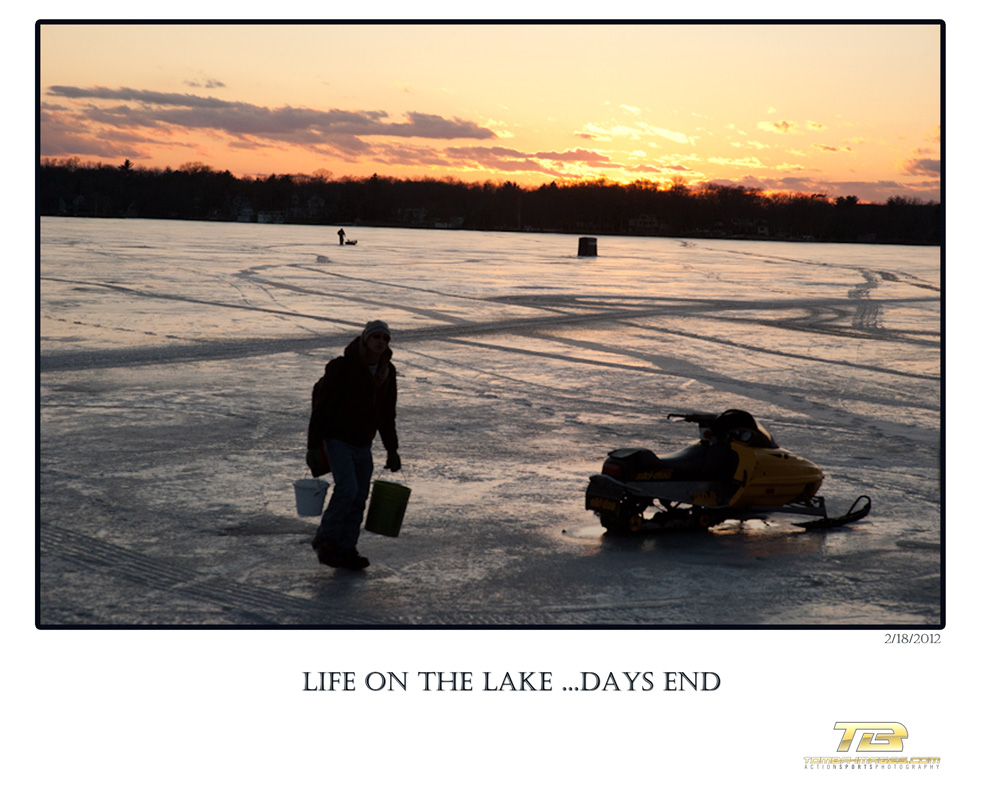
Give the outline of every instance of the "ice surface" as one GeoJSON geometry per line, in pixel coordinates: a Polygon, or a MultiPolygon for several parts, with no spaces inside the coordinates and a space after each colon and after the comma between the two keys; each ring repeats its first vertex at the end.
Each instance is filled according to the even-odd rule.
{"type": "Polygon", "coordinates": [[[46,217],[41,224],[40,621],[50,625],[729,625],[884,625],[940,623],[940,254],[936,248],[600,237],[598,258],[577,258],[577,236],[547,234],[352,228],[358,247],[339,247],[334,228],[46,217]],[[822,491],[835,514],[864,492],[874,498],[871,517],[847,530],[804,534],[784,521],[724,526],[713,533],[609,540],[583,506],[583,490],[608,450],[629,444],[672,452],[692,439],[690,426],[666,422],[668,411],[752,410],[784,446],[820,464],[828,475],[822,491]],[[326,364],[372,317],[389,320],[400,381],[401,479],[414,490],[399,539],[363,535],[360,548],[373,564],[364,575],[334,573],[316,562],[309,544],[317,520],[296,517],[292,481],[304,476],[304,437],[311,386],[326,364]]]}

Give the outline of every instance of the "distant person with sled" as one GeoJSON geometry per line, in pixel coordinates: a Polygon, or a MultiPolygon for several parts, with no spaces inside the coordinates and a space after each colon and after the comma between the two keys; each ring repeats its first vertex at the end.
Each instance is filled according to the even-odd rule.
{"type": "Polygon", "coordinates": [[[395,424],[397,389],[395,368],[391,361],[390,332],[386,323],[374,319],[345,349],[343,355],[328,362],[324,375],[313,388],[312,411],[308,430],[307,461],[314,477],[331,472],[334,483],[334,491],[312,543],[320,562],[331,567],[360,571],[369,566],[369,561],[356,550],[373,471],[372,443],[377,432],[387,452],[386,468],[394,472],[400,469],[399,444],[395,424]]]}
{"type": "Polygon", "coordinates": [[[339,241],[340,245],[344,245],[346,233],[342,228],[338,230],[339,241]]]}

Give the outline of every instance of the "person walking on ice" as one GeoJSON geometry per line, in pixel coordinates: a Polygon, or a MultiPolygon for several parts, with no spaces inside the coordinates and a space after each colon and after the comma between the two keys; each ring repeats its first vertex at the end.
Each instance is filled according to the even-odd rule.
{"type": "Polygon", "coordinates": [[[314,385],[307,443],[307,462],[315,477],[331,472],[334,484],[334,490],[312,543],[320,563],[332,567],[359,571],[369,567],[370,561],[358,553],[357,546],[373,471],[372,443],[377,432],[387,452],[386,468],[394,472],[400,469],[399,442],[395,424],[397,391],[396,371],[391,359],[389,326],[380,319],[367,322],[362,333],[347,345],[342,355],[328,362],[323,377],[314,385]]]}

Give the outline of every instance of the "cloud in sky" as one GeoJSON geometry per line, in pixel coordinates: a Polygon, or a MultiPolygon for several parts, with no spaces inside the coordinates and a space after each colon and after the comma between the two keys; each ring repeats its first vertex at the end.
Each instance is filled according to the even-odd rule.
{"type": "Polygon", "coordinates": [[[594,151],[577,149],[571,151],[555,152],[540,152],[535,154],[536,158],[565,163],[581,163],[598,164],[602,166],[612,165],[612,159],[606,155],[594,151]]]}
{"type": "MultiPolygon", "coordinates": [[[[93,157],[114,159],[123,158],[134,158],[153,145],[159,144],[163,138],[132,130],[121,130],[109,135],[95,137],[85,126],[81,126],[75,117],[66,114],[59,108],[43,107],[40,111],[40,119],[43,131],[43,145],[42,154],[86,154],[93,157]]],[[[177,145],[184,146],[183,142],[177,145]]]]}
{"type": "Polygon", "coordinates": [[[629,168],[606,155],[596,151],[577,148],[573,150],[528,152],[506,147],[449,147],[445,152],[453,164],[458,162],[470,169],[486,166],[491,169],[504,172],[519,172],[528,171],[561,178],[578,177],[580,167],[594,167],[606,169],[628,169],[632,171],[647,171],[645,167],[629,168]]]}
{"type": "Polygon", "coordinates": [[[471,121],[415,111],[405,112],[403,120],[391,120],[386,112],[378,110],[317,109],[285,106],[273,108],[190,93],[159,92],[129,88],[50,86],[46,93],[48,97],[73,101],[63,105],[46,104],[51,127],[46,126],[43,137],[43,153],[58,154],[62,140],[49,134],[57,127],[77,130],[80,140],[88,136],[127,142],[131,131],[144,130],[149,131],[147,141],[165,141],[175,132],[199,130],[230,137],[238,144],[250,147],[256,139],[263,145],[277,143],[316,148],[327,147],[350,153],[364,148],[360,141],[376,137],[407,139],[455,140],[460,139],[486,140],[498,137],[495,132],[471,121]]]}
{"type": "Polygon", "coordinates": [[[718,157],[712,157],[707,159],[709,163],[730,166],[737,166],[747,168],[760,168],[765,165],[757,158],[752,156],[738,159],[718,157]]]}
{"type": "Polygon", "coordinates": [[[685,133],[659,127],[643,122],[633,122],[626,124],[614,123],[608,124],[588,123],[575,135],[581,138],[600,141],[612,141],[616,139],[641,140],[662,140],[682,144],[694,144],[694,139],[685,133]]]}
{"type": "Polygon", "coordinates": [[[195,88],[214,89],[221,88],[225,88],[226,84],[217,80],[209,78],[202,81],[192,80],[188,80],[184,81],[185,85],[195,88]]]}
{"type": "MultiPolygon", "coordinates": [[[[937,200],[938,185],[936,181],[913,184],[893,180],[859,181],[832,180],[816,174],[786,174],[776,177],[766,177],[756,174],[747,174],[737,179],[711,179],[713,184],[736,186],[756,187],[768,192],[778,192],[794,194],[821,194],[831,198],[854,195],[866,198],[866,202],[884,202],[894,196],[914,197],[923,200],[937,200]]],[[[783,165],[792,173],[795,165],[783,165]]]]}
{"type": "Polygon", "coordinates": [[[906,174],[915,175],[939,176],[941,169],[940,160],[935,158],[915,158],[905,162],[903,170],[906,174]]]}
{"type": "Polygon", "coordinates": [[[782,120],[777,122],[767,121],[758,122],[758,128],[765,131],[781,134],[789,134],[798,132],[798,126],[794,123],[786,120],[782,120]]]}

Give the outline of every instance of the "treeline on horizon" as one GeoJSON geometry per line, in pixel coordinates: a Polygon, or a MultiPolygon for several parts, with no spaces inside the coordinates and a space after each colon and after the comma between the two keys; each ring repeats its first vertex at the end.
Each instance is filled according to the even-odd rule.
{"type": "Polygon", "coordinates": [[[666,187],[645,179],[624,185],[603,179],[570,183],[550,183],[528,189],[512,182],[467,183],[451,179],[401,179],[379,176],[335,179],[323,169],[310,176],[239,177],[198,163],[175,169],[138,169],[127,160],[119,166],[68,161],[43,160],[38,169],[37,207],[41,216],[122,217],[236,222],[281,222],[298,224],[449,228],[489,231],[538,231],[563,233],[780,239],[784,240],[940,245],[942,226],[941,204],[898,195],[881,204],[860,202],[856,196],[830,198],[825,194],[765,193],[761,188],[710,183],[693,187],[678,181],[666,187]]]}

